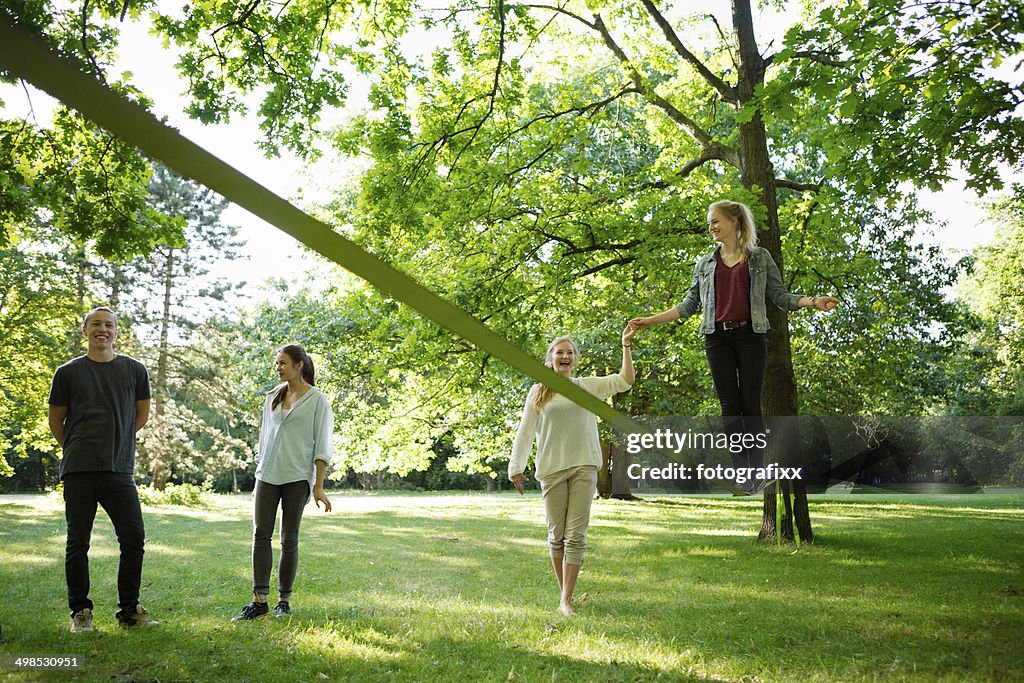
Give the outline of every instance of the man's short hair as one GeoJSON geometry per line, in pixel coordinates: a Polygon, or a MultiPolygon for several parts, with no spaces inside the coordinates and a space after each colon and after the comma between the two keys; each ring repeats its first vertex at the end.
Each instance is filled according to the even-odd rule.
{"type": "Polygon", "coordinates": [[[87,326],[90,317],[96,313],[102,311],[110,313],[114,320],[116,327],[118,318],[118,314],[108,307],[101,306],[92,309],[84,316],[83,321],[83,329],[87,326]]]}

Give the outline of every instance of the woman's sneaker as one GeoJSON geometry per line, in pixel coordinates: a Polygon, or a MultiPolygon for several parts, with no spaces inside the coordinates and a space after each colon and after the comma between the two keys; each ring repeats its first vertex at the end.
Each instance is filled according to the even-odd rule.
{"type": "Polygon", "coordinates": [[[242,609],[240,613],[232,618],[231,621],[254,620],[269,613],[269,607],[268,603],[261,603],[253,602],[242,609]]]}
{"type": "Polygon", "coordinates": [[[280,617],[291,616],[291,612],[289,602],[283,600],[278,602],[274,610],[274,617],[280,617]]]}
{"type": "Polygon", "coordinates": [[[93,617],[91,609],[86,608],[78,611],[73,614],[70,629],[72,633],[92,632],[95,630],[92,623],[93,617]]]}

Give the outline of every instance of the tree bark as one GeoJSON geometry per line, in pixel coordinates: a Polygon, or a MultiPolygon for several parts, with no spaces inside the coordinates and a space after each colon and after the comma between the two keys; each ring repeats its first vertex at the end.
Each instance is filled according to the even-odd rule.
{"type": "MultiPolygon", "coordinates": [[[[774,170],[769,154],[766,130],[759,111],[755,111],[749,121],[739,124],[739,146],[741,179],[746,188],[756,191],[767,213],[758,235],[759,244],[769,252],[780,271],[784,272],[774,170]]],[[[797,412],[797,395],[792,363],[787,313],[768,304],[768,318],[771,328],[768,334],[768,354],[762,403],[765,416],[795,416],[797,412]]],[[[752,101],[757,87],[764,84],[765,63],[757,48],[749,0],[733,0],[732,5],[738,63],[737,93],[740,107],[752,101]]],[[[783,485],[781,493],[787,510],[791,509],[799,529],[807,531],[809,537],[811,529],[805,486],[800,479],[783,485]]],[[[786,540],[793,540],[792,519],[776,530],[776,486],[765,488],[762,525],[759,539],[772,541],[780,531],[786,540]]],[[[793,466],[799,464],[790,439],[782,438],[785,451],[777,453],[779,464],[793,466]]],[[[767,457],[766,464],[774,461],[767,457]]]]}
{"type": "Polygon", "coordinates": [[[78,356],[84,353],[84,341],[81,328],[82,318],[86,312],[86,278],[88,270],[88,263],[84,246],[78,246],[74,258],[76,263],[75,284],[75,290],[79,320],[79,324],[69,332],[68,341],[68,351],[71,356],[78,356]]]}
{"type": "Polygon", "coordinates": [[[632,461],[632,457],[624,447],[609,444],[609,454],[611,481],[611,497],[626,500],[637,500],[631,491],[631,484],[627,474],[628,468],[632,461]]]}
{"type": "Polygon", "coordinates": [[[602,440],[601,444],[602,464],[598,471],[597,492],[598,496],[602,498],[611,498],[613,491],[611,473],[611,445],[609,442],[602,440]]]}
{"type": "MultiPolygon", "coordinates": [[[[153,392],[153,416],[158,420],[165,414],[167,398],[167,368],[172,295],[174,282],[175,250],[168,247],[163,272],[164,295],[161,316],[157,369],[153,392]]],[[[166,486],[172,473],[165,454],[161,452],[161,445],[168,449],[169,444],[162,444],[158,441],[154,449],[159,452],[152,453],[152,467],[153,487],[162,491],[166,486]]]]}
{"type": "Polygon", "coordinates": [[[154,412],[158,415],[162,414],[167,393],[167,368],[169,337],[169,331],[171,320],[171,309],[174,280],[175,252],[174,248],[168,248],[164,268],[164,293],[161,317],[160,335],[157,372],[154,395],[154,412]]]}
{"type": "Polygon", "coordinates": [[[111,267],[112,271],[111,285],[110,304],[111,308],[115,311],[119,311],[121,290],[124,280],[124,276],[123,269],[114,263],[111,267]]]}

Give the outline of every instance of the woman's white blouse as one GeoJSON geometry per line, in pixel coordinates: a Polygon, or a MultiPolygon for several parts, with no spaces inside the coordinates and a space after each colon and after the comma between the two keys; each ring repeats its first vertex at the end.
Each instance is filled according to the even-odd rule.
{"type": "Polygon", "coordinates": [[[311,387],[285,414],[280,404],[272,409],[274,390],[266,398],[261,421],[257,459],[256,478],[266,483],[280,485],[303,480],[308,481],[312,492],[315,476],[315,459],[329,463],[333,453],[333,411],[327,398],[317,387],[311,387]]]}

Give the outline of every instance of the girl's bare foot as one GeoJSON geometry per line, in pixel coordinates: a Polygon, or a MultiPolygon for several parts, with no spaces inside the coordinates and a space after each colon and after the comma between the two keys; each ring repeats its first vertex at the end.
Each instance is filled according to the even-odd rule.
{"type": "Polygon", "coordinates": [[[575,613],[570,604],[566,603],[561,603],[558,609],[560,613],[566,616],[573,616],[575,613]]]}

